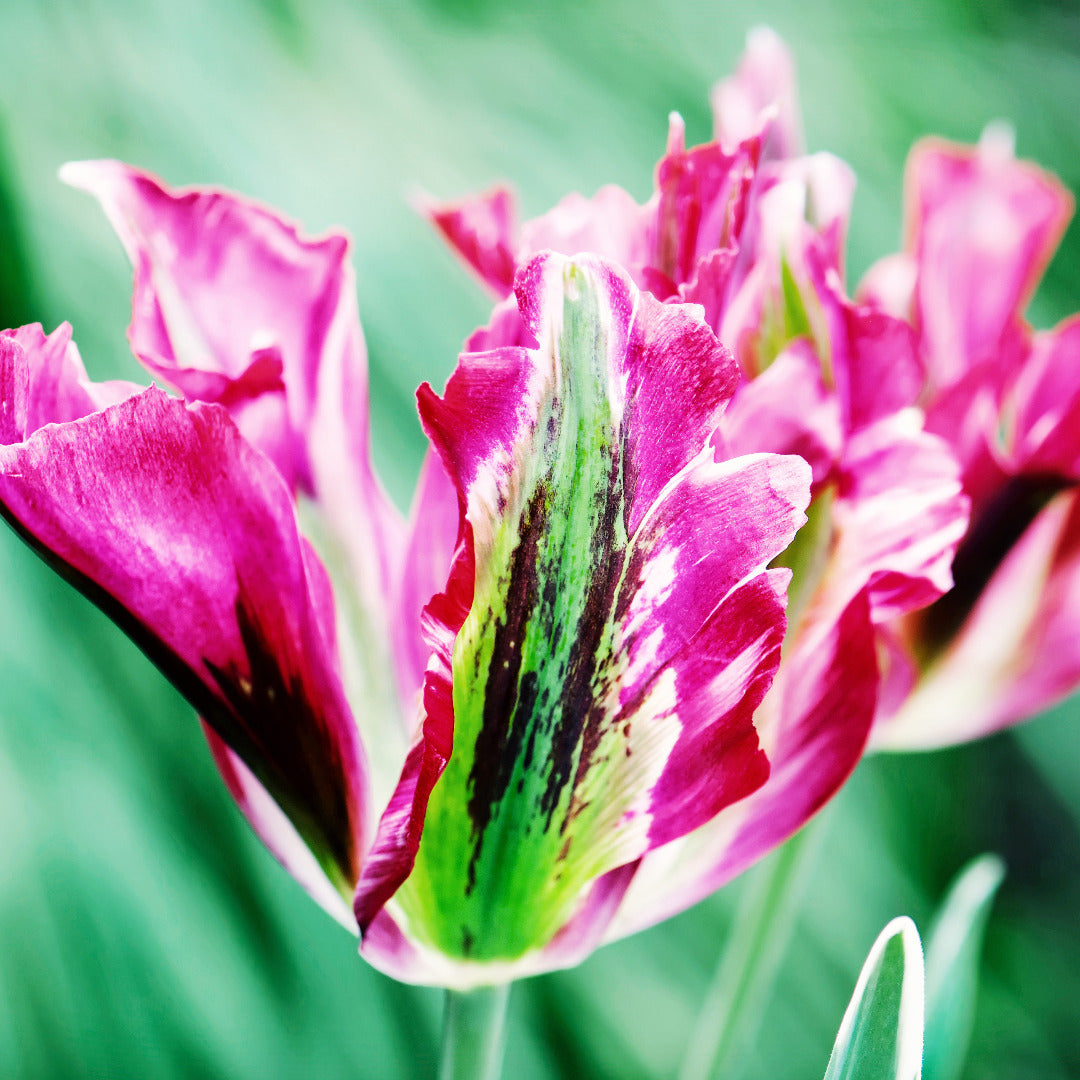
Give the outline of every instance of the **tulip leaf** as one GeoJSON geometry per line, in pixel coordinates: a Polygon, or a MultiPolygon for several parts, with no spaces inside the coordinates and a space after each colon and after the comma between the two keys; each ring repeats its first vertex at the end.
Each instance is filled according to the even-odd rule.
{"type": "Polygon", "coordinates": [[[984,854],[970,862],[952,883],[930,929],[926,952],[926,993],[927,1013],[924,1066],[926,1080],[955,1080],[960,1075],[973,1027],[981,948],[990,908],[1005,873],[1003,861],[995,854],[984,854]]]}
{"type": "Polygon", "coordinates": [[[923,958],[918,932],[910,918],[900,917],[889,923],[878,937],[864,965],[853,995],[843,1018],[824,1080],[919,1080],[921,1073],[924,993],[923,958]]]}

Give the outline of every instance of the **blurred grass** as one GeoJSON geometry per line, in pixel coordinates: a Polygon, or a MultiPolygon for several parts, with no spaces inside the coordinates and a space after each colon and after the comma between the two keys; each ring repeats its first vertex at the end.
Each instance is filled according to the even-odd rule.
{"type": "MultiPolygon", "coordinates": [[[[797,51],[809,144],[849,159],[860,177],[851,240],[851,278],[898,242],[902,164],[911,140],[928,131],[973,141],[988,119],[1012,120],[1021,154],[1038,160],[1080,191],[1080,17],[1065,3],[826,2],[680,3],[673,0],[508,6],[484,0],[366,5],[288,0],[54,2],[5,0],[0,18],[0,323],[71,321],[92,375],[138,375],[125,343],[131,276],[118,245],[93,203],[54,180],[67,159],[117,155],[179,182],[219,182],[279,206],[313,232],[340,223],[353,233],[361,309],[371,354],[375,458],[395,497],[405,504],[423,450],[411,393],[422,378],[441,386],[466,332],[487,317],[487,302],[406,205],[416,186],[449,197],[510,177],[531,215],[569,191],[616,181],[645,198],[672,108],[683,112],[692,139],[708,137],[707,88],[733,65],[749,25],[770,21],[797,51]]],[[[217,780],[192,715],[128,642],[5,533],[0,538],[0,1076],[17,1078],[418,1077],[433,1075],[439,995],[393,984],[359,962],[349,939],[306,899],[249,834],[217,780]]],[[[1010,871],[990,924],[968,1079],[1080,1077],[1080,715],[1072,703],[1014,734],[931,756],[867,761],[829,813],[829,834],[748,1075],[761,1078],[819,1076],[860,964],[881,925],[901,911],[925,924],[953,872],[980,850],[1001,851],[1010,871]]],[[[512,1005],[508,1078],[670,1076],[743,882],[666,925],[601,952],[579,969],[521,986],[512,1005]]],[[[1073,224],[1033,308],[1043,326],[1080,307],[1080,234],[1073,224]]]]}

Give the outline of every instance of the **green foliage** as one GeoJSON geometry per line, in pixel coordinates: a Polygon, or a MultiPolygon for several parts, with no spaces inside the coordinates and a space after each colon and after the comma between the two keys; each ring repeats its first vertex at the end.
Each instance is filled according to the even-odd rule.
{"type": "Polygon", "coordinates": [[[903,917],[894,920],[882,931],[869,954],[840,1027],[824,1080],[920,1080],[923,1033],[924,980],[922,950],[917,931],[909,918],[903,917]]]}
{"type": "Polygon", "coordinates": [[[964,868],[951,886],[931,926],[926,952],[926,1031],[924,1061],[924,1080],[955,1080],[960,1076],[974,1021],[981,949],[990,908],[1005,873],[1003,861],[992,853],[975,859],[964,868]]]}

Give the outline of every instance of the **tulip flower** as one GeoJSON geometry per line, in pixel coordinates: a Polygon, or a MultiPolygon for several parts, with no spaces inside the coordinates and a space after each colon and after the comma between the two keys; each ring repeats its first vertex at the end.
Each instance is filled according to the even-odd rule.
{"type": "MultiPolygon", "coordinates": [[[[198,711],[228,789],[277,858],[331,914],[361,934],[362,955],[397,978],[463,988],[578,962],[599,944],[693,902],[636,888],[643,866],[722,818],[743,862],[775,844],[776,828],[752,802],[771,772],[766,744],[753,719],[779,664],[790,570],[775,564],[805,518],[811,470],[797,455],[731,455],[714,435],[740,373],[695,306],[660,302],[602,257],[539,255],[515,270],[520,343],[463,355],[442,396],[420,387],[420,418],[433,446],[407,526],[382,493],[368,458],[365,356],[343,236],[309,240],[271,211],[215,189],[169,190],[151,176],[111,161],[68,166],[65,178],[98,196],[136,268],[130,343],[143,365],[182,396],[126,383],[91,383],[65,325],[47,337],[36,325],[0,334],[0,513],[37,552],[117,621],[198,711]]],[[[815,761],[787,758],[790,790],[816,773],[815,761]]]]}
{"type": "Polygon", "coordinates": [[[472,347],[488,347],[519,342],[523,328],[505,284],[541,248],[569,253],[587,247],[621,263],[639,286],[665,302],[700,304],[706,320],[739,361],[740,381],[712,441],[727,454],[765,452],[798,453],[813,467],[811,519],[782,560],[795,572],[784,661],[756,720],[773,766],[768,782],[743,807],[757,822],[740,831],[731,813],[645,859],[617,919],[624,925],[645,925],[660,905],[671,912],[712,891],[797,830],[835,793],[862,757],[883,693],[879,656],[892,641],[892,622],[933,602],[950,588],[952,556],[966,526],[968,502],[961,489],[958,463],[943,438],[927,430],[915,399],[924,374],[915,334],[903,319],[846,297],[842,254],[855,181],[848,167],[832,155],[792,156],[802,145],[790,56],[774,33],[755,31],[737,74],[714,91],[717,140],[687,150],[681,118],[672,115],[666,152],[656,167],[654,195],[642,206],[618,186],[603,187],[592,199],[572,193],[542,216],[518,226],[512,193],[505,186],[448,205],[427,201],[421,207],[438,231],[499,302],[490,324],[470,337],[472,347]]]}
{"type": "Polygon", "coordinates": [[[911,323],[926,375],[915,391],[928,416],[928,427],[948,442],[961,463],[964,487],[972,502],[971,523],[955,556],[956,589],[922,612],[889,625],[892,693],[884,703],[874,741],[893,748],[935,747],[979,736],[1037,714],[1080,686],[1080,562],[1077,557],[1080,523],[1077,483],[1080,476],[1080,325],[1074,316],[1051,331],[1033,331],[1023,313],[1072,213],[1072,198],[1054,177],[1014,157],[1010,132],[991,126],[976,148],[928,140],[914,148],[906,172],[907,250],[874,266],[861,287],[867,301],[911,323]]]}

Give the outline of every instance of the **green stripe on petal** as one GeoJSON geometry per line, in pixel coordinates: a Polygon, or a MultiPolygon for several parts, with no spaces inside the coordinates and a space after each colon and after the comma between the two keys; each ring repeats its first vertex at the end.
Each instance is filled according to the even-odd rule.
{"type": "Polygon", "coordinates": [[[622,272],[591,255],[571,262],[547,253],[523,268],[516,286],[524,322],[539,343],[536,350],[510,348],[463,356],[442,400],[422,389],[421,416],[464,500],[475,553],[474,601],[456,641],[452,667],[453,752],[431,795],[414,868],[391,902],[410,938],[454,960],[487,965],[489,972],[551,963],[597,879],[696,826],[764,782],[768,768],[750,718],[774,673],[784,626],[781,591],[786,578],[764,570],[802,522],[810,476],[804,462],[765,455],[719,463],[707,441],[735,382],[735,364],[694,309],[660,303],[635,289],[622,272]]]}
{"type": "Polygon", "coordinates": [[[586,840],[598,813],[587,809],[590,789],[604,790],[601,776],[582,784],[589,763],[602,757],[605,688],[616,686],[612,616],[626,555],[626,480],[608,357],[609,319],[591,273],[570,263],[565,268],[561,325],[553,332],[539,409],[498,498],[507,503],[485,536],[484,523],[476,522],[477,576],[472,610],[457,640],[453,667],[455,723],[454,753],[431,798],[416,867],[398,896],[403,908],[432,945],[451,955],[480,959],[513,958],[545,943],[562,925],[584,885],[603,870],[603,852],[586,840]]]}

